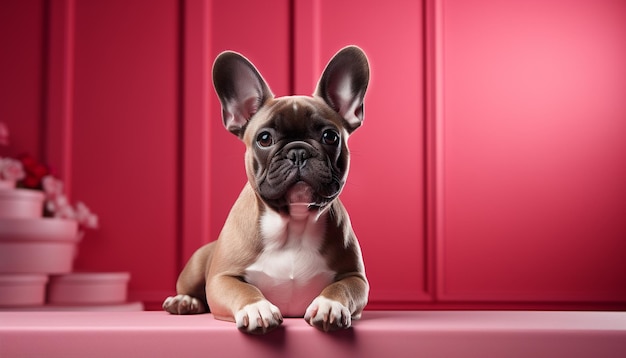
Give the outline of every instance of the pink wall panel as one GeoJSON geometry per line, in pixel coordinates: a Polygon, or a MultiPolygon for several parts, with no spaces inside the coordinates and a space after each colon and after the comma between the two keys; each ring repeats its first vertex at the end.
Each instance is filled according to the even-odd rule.
{"type": "Polygon", "coordinates": [[[290,1],[274,2],[270,12],[264,3],[250,0],[234,1],[214,1],[190,0],[183,3],[183,49],[182,144],[182,175],[180,219],[181,225],[180,250],[178,254],[179,271],[194,251],[204,244],[217,239],[227,215],[245,183],[246,178],[243,161],[245,147],[238,138],[226,131],[222,123],[220,104],[213,89],[211,74],[213,60],[221,52],[227,50],[238,51],[255,63],[277,96],[291,94],[290,81],[291,68],[290,53],[290,1]],[[260,29],[264,29],[263,34],[268,40],[259,42],[260,29]],[[263,17],[255,16],[260,13],[266,13],[263,17]]]}
{"type": "Polygon", "coordinates": [[[441,8],[441,63],[443,103],[440,112],[442,147],[441,198],[443,220],[438,245],[440,295],[444,300],[567,301],[626,301],[626,164],[626,4],[622,1],[525,1],[503,2],[482,0],[464,1],[443,0],[441,8]]]}
{"type": "Polygon", "coordinates": [[[423,12],[420,2],[396,0],[385,2],[383,7],[357,1],[311,1],[295,2],[295,84],[297,93],[311,94],[325,65],[335,52],[346,45],[353,44],[362,47],[369,57],[371,69],[371,80],[366,97],[364,124],[349,138],[352,157],[350,177],[341,197],[349,212],[363,250],[367,274],[371,285],[370,308],[408,307],[411,303],[430,300],[427,252],[428,248],[425,235],[424,127],[423,56],[423,12]]]}
{"type": "Polygon", "coordinates": [[[210,161],[209,102],[214,93],[211,83],[210,36],[210,4],[203,0],[185,1],[182,7],[183,22],[182,27],[182,65],[181,70],[182,82],[181,105],[182,113],[180,147],[182,151],[180,160],[182,178],[180,184],[180,202],[179,213],[181,229],[179,240],[180,248],[177,254],[179,261],[178,270],[197,248],[210,240],[208,221],[210,217],[210,161]]]}
{"type": "MultiPolygon", "coordinates": [[[[252,0],[240,0],[238,1],[210,1],[210,17],[209,21],[210,47],[208,62],[212,64],[215,57],[224,50],[233,50],[241,53],[253,62],[265,79],[276,96],[291,95],[290,80],[291,71],[290,50],[290,2],[286,0],[274,1],[268,7],[268,3],[252,0]]],[[[209,109],[208,116],[210,136],[209,141],[210,165],[210,197],[209,240],[215,240],[219,233],[230,209],[246,182],[243,158],[245,147],[239,139],[224,128],[221,116],[221,107],[215,94],[212,89],[209,94],[209,109]]]]}
{"type": "Polygon", "coordinates": [[[0,156],[13,156],[23,153],[28,153],[36,157],[41,155],[42,146],[39,127],[42,120],[44,88],[42,86],[44,74],[44,53],[45,47],[44,24],[45,14],[43,0],[7,0],[0,2],[0,48],[2,52],[0,60],[0,119],[9,127],[11,144],[8,148],[0,147],[0,156]]]}
{"type": "Polygon", "coordinates": [[[120,1],[103,2],[77,1],[75,11],[75,47],[74,120],[72,128],[72,198],[86,202],[100,217],[100,230],[88,232],[81,245],[75,268],[90,270],[126,270],[132,273],[130,287],[132,299],[159,301],[172,290],[177,274],[178,143],[178,2],[172,0],[120,1]]]}
{"type": "Polygon", "coordinates": [[[44,112],[39,130],[44,139],[42,151],[41,161],[50,167],[53,174],[63,180],[67,191],[71,191],[72,185],[72,142],[74,115],[74,84],[75,8],[75,0],[60,0],[46,3],[46,27],[45,35],[46,41],[43,68],[46,75],[42,83],[45,95],[43,99],[44,112]]]}

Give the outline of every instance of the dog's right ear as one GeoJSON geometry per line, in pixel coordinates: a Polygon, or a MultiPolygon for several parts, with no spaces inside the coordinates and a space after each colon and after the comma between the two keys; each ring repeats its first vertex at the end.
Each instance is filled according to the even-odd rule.
{"type": "Polygon", "coordinates": [[[216,59],[213,66],[213,84],[222,106],[222,115],[224,126],[231,132],[236,135],[241,137],[247,124],[250,119],[260,108],[267,100],[273,98],[273,95],[267,84],[252,63],[243,56],[235,52],[229,51],[221,53],[216,59]]]}

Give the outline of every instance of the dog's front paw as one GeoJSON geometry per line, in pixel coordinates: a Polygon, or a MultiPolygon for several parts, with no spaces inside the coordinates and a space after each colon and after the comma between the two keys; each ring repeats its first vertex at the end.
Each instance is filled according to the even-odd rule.
{"type": "Polygon", "coordinates": [[[349,309],[338,301],[332,300],[322,296],[317,296],[309,306],[306,311],[304,318],[310,325],[326,332],[341,329],[348,329],[351,325],[351,315],[349,309]]]}
{"type": "Polygon", "coordinates": [[[196,314],[205,313],[206,311],[205,305],[199,300],[193,297],[186,295],[178,295],[176,296],[171,296],[166,298],[162,306],[164,310],[172,314],[186,315],[187,314],[196,314]]]}
{"type": "Polygon", "coordinates": [[[260,300],[260,301],[245,306],[235,314],[235,320],[238,329],[244,332],[254,334],[264,334],[276,328],[284,321],[281,312],[277,307],[266,300],[260,300]]]}

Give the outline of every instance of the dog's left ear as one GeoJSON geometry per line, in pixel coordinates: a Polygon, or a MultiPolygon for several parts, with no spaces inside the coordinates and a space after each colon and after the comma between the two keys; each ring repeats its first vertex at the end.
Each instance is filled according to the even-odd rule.
{"type": "Polygon", "coordinates": [[[348,46],[339,51],[330,61],[326,67],[318,83],[314,96],[320,97],[332,108],[342,116],[346,123],[349,132],[353,131],[361,125],[364,117],[363,104],[365,94],[369,81],[369,66],[367,58],[365,54],[359,47],[353,46],[348,46]]]}
{"type": "Polygon", "coordinates": [[[243,136],[243,131],[249,120],[260,108],[268,99],[273,98],[273,95],[266,82],[252,63],[243,56],[235,52],[227,51],[220,54],[216,59],[213,66],[213,84],[222,105],[222,116],[225,127],[231,132],[239,136],[243,136]]]}

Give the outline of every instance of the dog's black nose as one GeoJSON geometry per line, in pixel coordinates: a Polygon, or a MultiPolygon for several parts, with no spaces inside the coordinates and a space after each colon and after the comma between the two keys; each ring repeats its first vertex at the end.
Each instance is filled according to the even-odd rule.
{"type": "Polygon", "coordinates": [[[287,158],[291,161],[294,166],[301,167],[305,165],[307,159],[311,156],[309,152],[305,149],[299,148],[295,148],[290,150],[289,150],[287,154],[287,158]]]}

